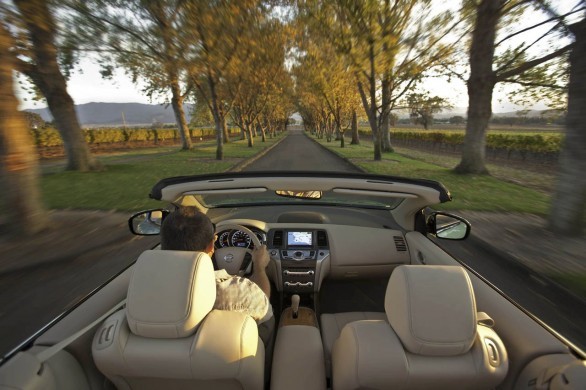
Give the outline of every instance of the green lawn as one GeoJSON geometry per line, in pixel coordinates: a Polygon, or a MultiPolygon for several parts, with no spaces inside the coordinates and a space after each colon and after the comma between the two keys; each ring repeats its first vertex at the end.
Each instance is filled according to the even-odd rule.
{"type": "MultiPolygon", "coordinates": [[[[244,140],[225,145],[225,161],[215,161],[215,142],[197,143],[192,151],[180,151],[177,147],[137,150],[98,158],[107,168],[102,172],[79,173],[73,172],[63,172],[60,166],[46,165],[42,181],[43,196],[48,207],[58,209],[68,208],[83,209],[121,210],[128,211],[156,206],[160,203],[147,198],[151,187],[159,180],[166,177],[221,172],[226,171],[244,159],[252,156],[277,141],[269,139],[263,144],[257,139],[253,148],[247,148],[244,140]]],[[[542,192],[487,176],[469,175],[456,175],[447,167],[395,153],[385,153],[381,162],[372,161],[372,146],[365,142],[361,145],[348,145],[342,150],[337,142],[317,141],[371,173],[437,180],[443,183],[451,191],[454,201],[441,206],[442,209],[525,212],[543,215],[547,212],[549,197],[542,192]]]]}
{"type": "Polygon", "coordinates": [[[166,177],[224,172],[245,159],[251,157],[278,141],[279,137],[275,139],[267,139],[266,143],[260,142],[260,138],[255,139],[254,147],[248,148],[245,141],[237,141],[224,145],[224,161],[215,160],[215,142],[206,142],[195,145],[192,151],[180,151],[178,147],[167,147],[156,149],[135,150],[127,153],[101,157],[98,158],[105,166],[105,171],[84,173],[72,172],[64,172],[60,166],[49,164],[43,169],[42,186],[43,198],[50,209],[62,209],[67,208],[133,211],[153,207],[162,206],[160,202],[148,198],[149,191],[157,181],[166,177]]]}
{"type": "Polygon", "coordinates": [[[460,175],[453,173],[450,168],[407,157],[397,153],[384,153],[382,161],[374,162],[372,145],[365,142],[360,145],[351,145],[347,142],[345,148],[340,148],[339,142],[327,142],[323,139],[316,140],[339,155],[344,157],[370,173],[436,180],[444,184],[451,192],[454,201],[438,206],[442,209],[508,212],[522,212],[545,215],[549,206],[549,196],[539,191],[484,175],[460,175]]]}

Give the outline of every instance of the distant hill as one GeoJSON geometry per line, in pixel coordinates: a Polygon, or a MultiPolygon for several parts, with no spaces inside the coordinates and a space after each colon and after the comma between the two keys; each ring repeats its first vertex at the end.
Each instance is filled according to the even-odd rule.
{"type": "MultiPolygon", "coordinates": [[[[173,111],[170,105],[131,103],[91,103],[75,105],[75,107],[78,117],[82,125],[109,126],[115,126],[122,125],[124,122],[128,125],[148,125],[154,122],[169,123],[175,123],[175,119],[173,111]]],[[[52,117],[47,107],[42,109],[32,109],[24,110],[39,114],[45,121],[51,121],[52,117]]],[[[185,104],[184,107],[187,121],[190,121],[192,106],[191,104],[185,104]]]]}

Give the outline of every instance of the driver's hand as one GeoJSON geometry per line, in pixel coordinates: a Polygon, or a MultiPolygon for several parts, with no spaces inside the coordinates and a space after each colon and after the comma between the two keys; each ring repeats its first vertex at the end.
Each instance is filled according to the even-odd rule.
{"type": "Polygon", "coordinates": [[[264,270],[268,265],[270,261],[270,257],[266,245],[262,245],[262,246],[254,248],[252,252],[252,260],[255,268],[264,270]]]}

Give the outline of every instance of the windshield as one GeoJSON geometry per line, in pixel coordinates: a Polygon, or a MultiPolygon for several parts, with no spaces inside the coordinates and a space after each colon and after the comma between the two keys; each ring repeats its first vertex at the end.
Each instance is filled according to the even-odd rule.
{"type": "MultiPolygon", "coordinates": [[[[277,191],[272,191],[268,190],[260,192],[252,192],[248,191],[242,194],[233,193],[228,197],[224,194],[216,195],[212,193],[202,194],[186,195],[186,197],[192,197],[203,206],[207,208],[233,207],[236,206],[263,206],[280,204],[281,205],[321,205],[386,209],[390,210],[395,208],[401,203],[403,199],[400,194],[382,193],[378,196],[373,192],[366,194],[356,191],[338,189],[334,189],[330,191],[322,191],[319,198],[307,196],[303,197],[289,196],[284,196],[277,191]]],[[[183,199],[177,203],[184,203],[186,199],[183,199]]]]}

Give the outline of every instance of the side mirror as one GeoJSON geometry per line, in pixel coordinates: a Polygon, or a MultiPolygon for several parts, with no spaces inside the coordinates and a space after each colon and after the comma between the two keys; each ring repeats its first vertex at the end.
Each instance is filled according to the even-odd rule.
{"type": "Polygon", "coordinates": [[[471,224],[463,218],[455,215],[442,212],[435,212],[430,215],[427,221],[427,227],[428,233],[432,234],[441,239],[458,240],[463,240],[467,238],[471,230],[471,224]]]}
{"type": "Polygon", "coordinates": [[[132,216],[128,221],[130,230],[133,234],[145,236],[156,235],[160,234],[162,223],[164,219],[169,213],[169,211],[161,209],[156,209],[152,210],[142,211],[132,216]]]}

